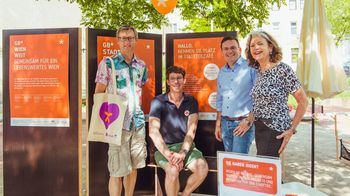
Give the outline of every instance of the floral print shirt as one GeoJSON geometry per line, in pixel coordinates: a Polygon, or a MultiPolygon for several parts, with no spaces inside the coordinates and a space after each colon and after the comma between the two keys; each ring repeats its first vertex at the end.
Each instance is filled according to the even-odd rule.
{"type": "MultiPolygon", "coordinates": [[[[117,94],[126,98],[128,104],[125,116],[123,125],[123,129],[130,130],[134,127],[138,129],[145,125],[144,113],[141,109],[140,103],[141,105],[142,88],[145,83],[147,79],[147,71],[145,62],[135,56],[132,60],[130,65],[126,62],[119,50],[117,54],[112,57],[115,67],[116,86],[117,94]]],[[[110,59],[105,58],[99,63],[95,81],[95,82],[103,84],[107,86],[106,92],[113,94],[113,87],[112,81],[110,77],[112,72],[110,59]]]]}

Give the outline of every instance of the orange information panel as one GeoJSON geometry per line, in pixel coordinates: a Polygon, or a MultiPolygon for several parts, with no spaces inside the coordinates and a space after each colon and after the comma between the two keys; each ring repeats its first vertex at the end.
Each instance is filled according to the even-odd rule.
{"type": "Polygon", "coordinates": [[[65,34],[46,34],[24,35],[10,35],[9,69],[10,109],[11,126],[42,126],[69,127],[69,106],[68,83],[69,35],[68,33],[65,34]]]}
{"type": "Polygon", "coordinates": [[[279,195],[280,191],[281,181],[281,174],[280,159],[273,159],[240,155],[238,155],[231,153],[220,153],[218,160],[219,170],[219,189],[220,195],[279,195]]]}
{"type": "MultiPolygon", "coordinates": [[[[155,86],[155,58],[154,49],[155,45],[154,40],[142,39],[138,39],[137,44],[135,50],[135,55],[146,63],[148,76],[148,80],[143,88],[142,95],[142,110],[147,114],[149,113],[150,103],[156,93],[155,92],[156,87],[155,86]]],[[[112,56],[118,52],[119,46],[115,37],[101,36],[97,36],[97,56],[98,64],[105,56],[112,56]]]]}
{"type": "Polygon", "coordinates": [[[186,84],[184,88],[185,93],[191,94],[198,100],[199,106],[199,118],[202,120],[216,120],[216,89],[217,77],[220,69],[225,63],[221,53],[220,42],[221,44],[222,37],[214,37],[212,38],[202,38],[180,39],[174,39],[174,65],[182,67],[186,70],[186,84]]]}

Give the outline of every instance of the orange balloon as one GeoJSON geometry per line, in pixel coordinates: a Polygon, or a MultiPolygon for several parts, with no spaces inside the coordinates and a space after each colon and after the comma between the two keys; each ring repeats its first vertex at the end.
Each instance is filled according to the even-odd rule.
{"type": "Polygon", "coordinates": [[[152,0],[152,3],[155,9],[160,13],[165,15],[172,11],[175,7],[177,3],[177,0],[152,0]]]}

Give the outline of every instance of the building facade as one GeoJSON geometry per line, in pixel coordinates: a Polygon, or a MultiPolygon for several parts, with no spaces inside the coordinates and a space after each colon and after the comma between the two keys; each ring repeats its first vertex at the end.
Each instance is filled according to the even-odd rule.
{"type": "MultiPolygon", "coordinates": [[[[298,58],[299,46],[299,41],[302,23],[303,12],[304,0],[286,0],[286,4],[279,8],[275,5],[270,8],[270,15],[268,20],[268,24],[264,25],[263,29],[271,33],[277,40],[282,47],[283,53],[283,61],[291,66],[295,70],[296,70],[298,58]]],[[[342,42],[337,48],[338,57],[340,58],[340,62],[344,66],[344,70],[349,70],[350,62],[350,55],[348,55],[350,52],[350,40],[342,42]]],[[[347,75],[349,78],[350,73],[347,71],[347,75]]]]}
{"type": "Polygon", "coordinates": [[[277,40],[282,47],[283,53],[283,61],[291,66],[295,70],[296,70],[299,48],[299,39],[301,30],[303,11],[304,0],[287,0],[286,2],[287,4],[279,8],[276,4],[270,8],[270,15],[269,20],[268,18],[269,23],[263,26],[263,29],[271,33],[277,40]]]}

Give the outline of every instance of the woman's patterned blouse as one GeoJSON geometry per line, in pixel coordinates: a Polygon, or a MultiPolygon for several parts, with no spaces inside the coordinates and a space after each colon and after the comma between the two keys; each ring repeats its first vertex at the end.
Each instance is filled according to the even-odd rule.
{"type": "Polygon", "coordinates": [[[274,130],[281,132],[288,130],[291,126],[291,119],[289,115],[288,100],[288,96],[296,91],[301,87],[301,83],[300,83],[291,67],[286,64],[281,62],[281,63],[267,70],[263,73],[259,70],[257,77],[256,82],[252,90],[253,108],[253,114],[256,119],[260,119],[265,125],[274,130]]]}

